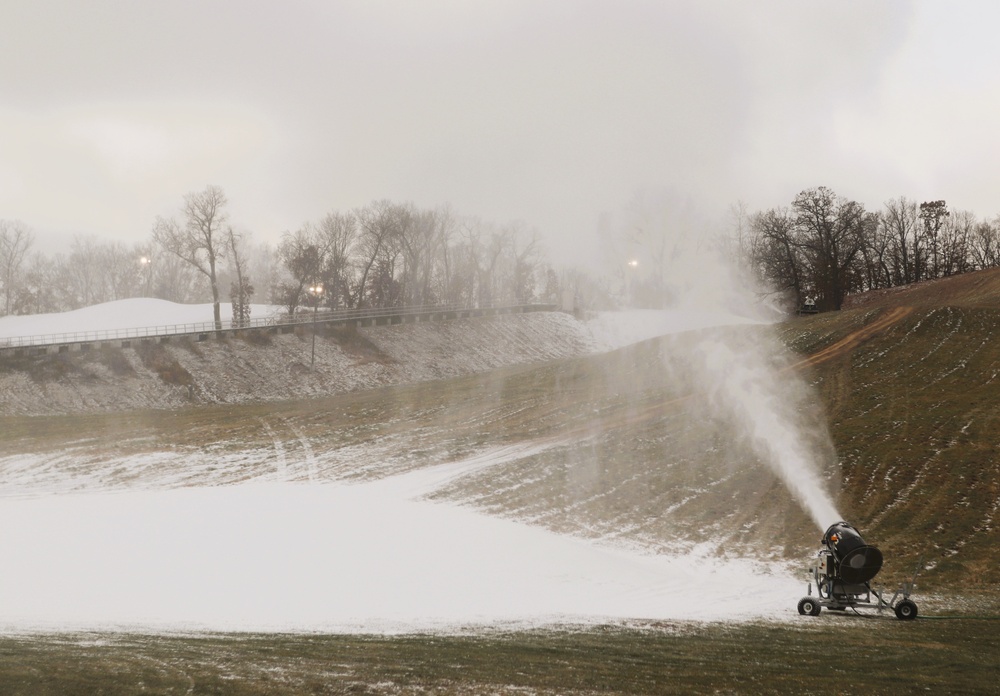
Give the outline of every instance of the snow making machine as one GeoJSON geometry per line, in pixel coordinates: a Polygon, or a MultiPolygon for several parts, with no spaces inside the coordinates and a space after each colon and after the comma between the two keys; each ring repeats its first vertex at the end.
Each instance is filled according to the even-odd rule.
{"type": "Polygon", "coordinates": [[[883,555],[876,547],[867,545],[854,527],[842,521],[829,526],[821,541],[823,548],[819,551],[812,570],[818,597],[812,597],[812,583],[808,585],[807,595],[798,602],[798,610],[801,615],[819,616],[822,607],[842,611],[847,609],[874,608],[880,613],[884,610],[892,609],[900,620],[911,620],[917,617],[917,605],[909,598],[916,579],[916,572],[910,582],[903,584],[889,600],[885,599],[883,592],[872,588],[871,581],[879,572],[883,563],[883,555]]]}

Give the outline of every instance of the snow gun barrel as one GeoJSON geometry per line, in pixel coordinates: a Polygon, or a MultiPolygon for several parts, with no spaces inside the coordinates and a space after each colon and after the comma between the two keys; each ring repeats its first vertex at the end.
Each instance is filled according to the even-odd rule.
{"type": "Polygon", "coordinates": [[[847,522],[841,521],[830,526],[825,532],[822,542],[832,554],[834,559],[834,574],[846,583],[855,584],[866,583],[877,575],[883,565],[883,555],[877,548],[866,544],[858,531],[847,522]]]}

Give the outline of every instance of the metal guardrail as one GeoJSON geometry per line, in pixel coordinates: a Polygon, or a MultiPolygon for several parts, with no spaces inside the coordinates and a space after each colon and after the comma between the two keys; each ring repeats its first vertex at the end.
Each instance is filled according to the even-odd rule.
{"type": "Polygon", "coordinates": [[[472,312],[531,311],[555,308],[551,305],[502,305],[478,307],[470,307],[455,305],[429,305],[421,306],[320,311],[305,309],[294,314],[277,314],[244,322],[227,320],[218,325],[213,321],[207,322],[152,326],[122,329],[48,334],[0,338],[0,349],[55,346],[71,344],[125,341],[132,339],[148,339],[157,337],[217,333],[317,323],[345,322],[353,320],[375,320],[385,318],[472,312]]]}

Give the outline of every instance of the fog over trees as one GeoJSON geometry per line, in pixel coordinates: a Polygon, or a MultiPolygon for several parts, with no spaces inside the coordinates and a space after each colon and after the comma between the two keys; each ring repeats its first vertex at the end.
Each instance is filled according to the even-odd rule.
{"type": "Polygon", "coordinates": [[[251,303],[276,304],[291,313],[303,308],[372,308],[450,304],[468,306],[573,302],[573,309],[606,309],[624,306],[663,307],[683,293],[684,273],[677,273],[678,264],[691,264],[678,254],[677,236],[693,237],[698,244],[721,244],[725,254],[754,276],[769,296],[790,311],[812,297],[820,310],[839,310],[848,294],[902,285],[1000,265],[1000,215],[987,220],[965,210],[952,210],[943,199],[919,203],[900,195],[873,211],[822,186],[802,190],[789,204],[755,212],[738,202],[725,229],[710,229],[688,202],[673,198],[651,199],[638,195],[626,208],[627,223],[615,227],[602,218],[596,230],[607,243],[604,274],[577,268],[556,269],[545,256],[539,234],[518,223],[501,225],[454,213],[448,206],[429,209],[382,199],[348,211],[334,211],[283,234],[277,246],[254,242],[252,233],[230,224],[234,214],[221,186],[209,186],[183,196],[177,218],[155,218],[146,241],[131,245],[80,235],[62,252],[49,256],[33,250],[35,232],[23,221],[0,219],[0,315],[58,312],[130,297],[154,297],[181,303],[212,302],[217,325],[227,288],[235,322],[248,323],[251,303]]]}
{"type": "Polygon", "coordinates": [[[212,302],[217,325],[227,286],[237,321],[248,322],[251,302],[277,304],[292,313],[302,306],[328,308],[377,308],[420,305],[459,304],[469,306],[558,301],[558,287],[543,255],[538,234],[519,224],[496,225],[477,218],[456,215],[446,206],[431,210],[381,199],[349,211],[331,211],[321,219],[284,233],[278,246],[253,243],[252,234],[230,224],[234,214],[222,188],[215,185],[185,195],[177,217],[154,219],[148,241],[130,246],[78,235],[67,251],[50,256],[31,250],[35,234],[22,221],[0,221],[0,314],[31,314],[64,311],[120,299],[147,296],[183,303],[212,302]],[[323,289],[317,298],[308,293],[310,287],[323,289]]]}

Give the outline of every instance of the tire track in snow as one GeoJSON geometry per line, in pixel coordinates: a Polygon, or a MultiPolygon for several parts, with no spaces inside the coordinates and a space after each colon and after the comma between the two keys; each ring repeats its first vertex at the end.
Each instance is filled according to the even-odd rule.
{"type": "Polygon", "coordinates": [[[524,442],[488,449],[462,460],[419,469],[372,482],[365,482],[366,487],[377,486],[403,499],[414,500],[429,496],[456,480],[497,465],[519,460],[539,453],[567,440],[561,438],[548,438],[540,440],[524,442]]]}
{"type": "Polygon", "coordinates": [[[317,478],[317,459],[308,438],[303,431],[290,420],[286,418],[281,418],[282,422],[295,436],[297,440],[303,448],[307,479],[310,482],[315,482],[317,478]]]}
{"type": "Polygon", "coordinates": [[[265,418],[257,418],[258,422],[260,422],[275,451],[277,459],[276,474],[277,479],[281,481],[287,481],[288,477],[287,456],[283,441],[277,435],[265,418]]]}

